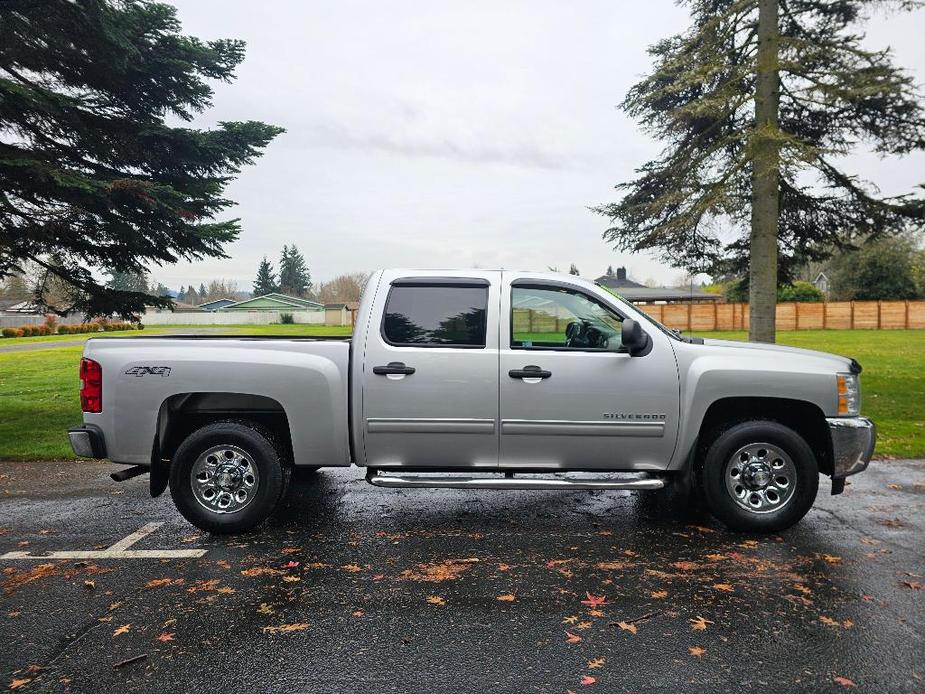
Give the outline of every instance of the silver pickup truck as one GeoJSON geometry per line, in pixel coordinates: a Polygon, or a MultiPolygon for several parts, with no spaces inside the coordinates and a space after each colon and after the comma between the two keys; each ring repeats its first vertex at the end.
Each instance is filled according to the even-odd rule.
{"type": "Polygon", "coordinates": [[[383,487],[494,489],[607,489],[656,490],[671,484],[696,498],[732,530],[774,532],[799,522],[815,501],[820,472],[831,477],[833,495],[842,491],[846,477],[866,469],[874,448],[875,426],[860,415],[859,364],[852,359],[819,352],[769,345],[683,337],[603,288],[570,275],[488,270],[428,271],[385,270],[372,275],[361,302],[352,339],[184,336],[119,339],[95,338],[87,342],[80,368],[83,424],[68,431],[74,454],[133,465],[112,475],[117,481],[150,471],[150,490],[155,497],[168,488],[182,516],[201,529],[224,533],[248,530],[266,519],[284,493],[293,467],[366,466],[368,482],[383,487]]]}

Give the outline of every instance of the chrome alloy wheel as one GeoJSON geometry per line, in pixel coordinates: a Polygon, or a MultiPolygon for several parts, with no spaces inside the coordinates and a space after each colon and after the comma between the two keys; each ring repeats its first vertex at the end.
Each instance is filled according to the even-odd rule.
{"type": "Polygon", "coordinates": [[[780,447],[767,443],[753,443],[742,447],[733,454],[725,466],[724,474],[727,491],[739,506],[753,513],[762,514],[773,512],[783,508],[793,497],[797,481],[796,467],[790,457],[780,447]]]}
{"type": "Polygon", "coordinates": [[[259,475],[253,459],[248,453],[233,445],[224,444],[211,447],[202,453],[192,467],[190,475],[192,488],[197,501],[209,511],[221,514],[229,514],[239,512],[249,505],[257,493],[259,482],[259,475]]]}

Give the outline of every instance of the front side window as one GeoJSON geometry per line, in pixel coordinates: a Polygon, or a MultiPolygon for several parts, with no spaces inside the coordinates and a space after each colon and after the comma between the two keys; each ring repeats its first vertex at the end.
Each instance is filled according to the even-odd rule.
{"type": "Polygon", "coordinates": [[[547,349],[597,351],[623,351],[621,339],[622,318],[612,310],[593,298],[581,292],[565,288],[532,286],[514,286],[512,290],[511,323],[511,347],[515,349],[547,349]]]}
{"type": "Polygon", "coordinates": [[[480,286],[412,285],[392,286],[386,303],[382,328],[383,338],[390,344],[398,346],[434,346],[484,347],[486,343],[486,320],[488,288],[480,286]]]}

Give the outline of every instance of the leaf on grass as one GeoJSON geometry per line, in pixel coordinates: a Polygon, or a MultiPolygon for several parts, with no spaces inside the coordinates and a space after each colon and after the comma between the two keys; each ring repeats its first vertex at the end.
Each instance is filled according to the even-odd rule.
{"type": "Polygon", "coordinates": [[[846,677],[840,676],[836,676],[832,678],[834,682],[842,686],[847,688],[851,688],[856,687],[855,682],[850,679],[846,677]]]}
{"type": "Polygon", "coordinates": [[[626,621],[621,621],[616,624],[622,629],[629,632],[635,635],[637,632],[637,628],[635,624],[624,622],[626,621]]]}
{"type": "Polygon", "coordinates": [[[587,667],[590,669],[595,669],[603,667],[605,663],[605,656],[600,658],[592,659],[587,661],[587,667]]]}
{"type": "Polygon", "coordinates": [[[164,632],[156,637],[158,641],[163,642],[175,641],[175,633],[164,632]]]}
{"type": "Polygon", "coordinates": [[[442,606],[446,604],[445,599],[439,596],[431,595],[426,598],[426,602],[429,604],[442,606]]]}
{"type": "Polygon", "coordinates": [[[127,624],[118,627],[113,633],[113,637],[117,637],[126,633],[130,631],[131,624],[127,624]]]}
{"type": "Polygon", "coordinates": [[[578,635],[574,634],[568,631],[565,631],[566,637],[566,643],[573,644],[578,643],[583,639],[578,635]]]}
{"type": "Polygon", "coordinates": [[[262,628],[262,633],[275,634],[280,634],[304,631],[310,626],[306,623],[293,623],[291,624],[285,624],[273,626],[266,626],[262,628]]]}
{"type": "Polygon", "coordinates": [[[590,593],[591,592],[586,592],[586,599],[579,602],[590,607],[595,608],[601,605],[606,604],[606,596],[596,596],[590,593]]]}
{"type": "Polygon", "coordinates": [[[664,590],[657,591],[652,591],[649,596],[654,599],[662,599],[667,598],[668,592],[664,590]]]}
{"type": "Polygon", "coordinates": [[[592,685],[596,683],[596,678],[588,675],[583,675],[580,681],[581,685],[586,686],[592,685]]]}
{"type": "Polygon", "coordinates": [[[704,648],[697,646],[690,646],[688,650],[691,655],[698,658],[703,656],[705,652],[704,648]]]}
{"type": "Polygon", "coordinates": [[[696,618],[689,619],[692,629],[696,631],[702,631],[707,629],[707,625],[714,624],[714,622],[706,619],[701,616],[697,616],[696,618]]]}
{"type": "Polygon", "coordinates": [[[515,595],[511,594],[503,594],[496,597],[496,601],[507,602],[512,602],[516,600],[515,595]]]}
{"type": "Polygon", "coordinates": [[[734,588],[731,584],[723,583],[718,583],[713,585],[714,589],[726,592],[734,592],[734,588]]]}

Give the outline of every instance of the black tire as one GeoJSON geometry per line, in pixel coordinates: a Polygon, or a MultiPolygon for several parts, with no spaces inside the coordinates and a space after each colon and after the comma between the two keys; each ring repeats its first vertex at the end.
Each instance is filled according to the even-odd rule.
{"type": "Polygon", "coordinates": [[[275,508],[285,490],[288,474],[281,448],[275,435],[251,421],[217,421],[193,432],[180,444],[173,458],[170,470],[169,487],[174,503],[184,518],[201,530],[218,534],[231,534],[252,530],[266,519],[275,508]],[[232,513],[209,509],[198,499],[193,489],[192,470],[200,456],[211,448],[225,445],[239,449],[249,456],[257,472],[256,489],[246,505],[232,513]]]}
{"type": "MultiPolygon", "coordinates": [[[[704,500],[709,511],[732,530],[757,533],[771,533],[789,528],[801,520],[813,505],[818,491],[819,473],[817,461],[810,447],[802,437],[790,428],[774,421],[754,420],[737,424],[719,433],[707,449],[699,469],[699,478],[704,500]],[[749,485],[745,484],[745,477],[738,486],[735,477],[738,467],[749,467],[747,462],[737,466],[733,461],[735,454],[744,448],[753,446],[758,455],[763,449],[759,444],[767,444],[779,450],[789,461],[785,463],[794,482],[785,503],[777,487],[768,487],[753,494],[749,485]],[[780,508],[774,509],[767,500],[776,497],[782,504],[780,508]],[[749,499],[755,504],[761,504],[761,510],[743,507],[750,506],[749,499]],[[727,486],[727,474],[731,479],[729,483],[737,492],[731,491],[727,486]],[[736,500],[735,493],[742,494],[740,501],[736,500]]],[[[747,452],[734,459],[739,460],[749,456],[747,452]]],[[[748,458],[760,462],[760,457],[748,458]]]]}

